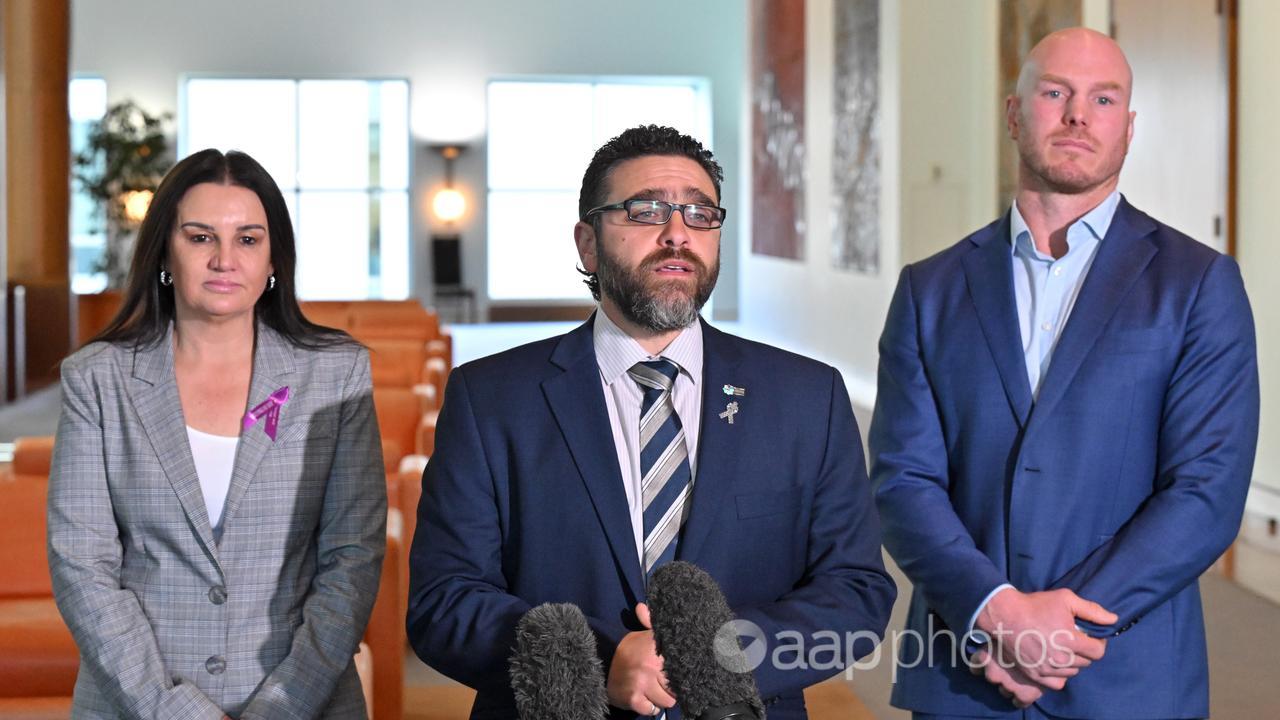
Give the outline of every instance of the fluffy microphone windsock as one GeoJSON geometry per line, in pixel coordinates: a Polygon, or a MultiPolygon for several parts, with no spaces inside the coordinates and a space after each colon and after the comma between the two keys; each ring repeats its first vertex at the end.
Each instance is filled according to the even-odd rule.
{"type": "Polygon", "coordinates": [[[765,718],[765,712],[754,679],[731,622],[735,619],[720,588],[705,571],[688,562],[676,561],[663,564],[655,570],[648,591],[648,601],[658,654],[663,658],[666,677],[685,717],[691,720],[723,720],[727,718],[765,718]]]}
{"type": "Polygon", "coordinates": [[[510,660],[509,671],[518,714],[521,720],[602,720],[609,714],[602,663],[597,654],[596,639],[580,609],[572,604],[548,604],[539,606],[527,611],[517,625],[515,650],[510,660]]]}

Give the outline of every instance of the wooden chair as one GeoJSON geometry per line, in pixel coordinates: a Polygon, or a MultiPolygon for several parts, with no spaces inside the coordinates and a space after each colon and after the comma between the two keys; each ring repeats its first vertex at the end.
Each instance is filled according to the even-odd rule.
{"type": "Polygon", "coordinates": [[[304,316],[313,323],[350,332],[350,303],[346,301],[308,301],[299,303],[304,316]]]}
{"type": "Polygon", "coordinates": [[[413,453],[422,454],[419,439],[419,430],[424,418],[430,411],[423,396],[409,389],[392,387],[388,388],[374,387],[373,398],[382,440],[396,442],[401,450],[410,449],[413,453]]]}
{"type": "Polygon", "coordinates": [[[375,301],[353,302],[350,309],[352,334],[362,342],[367,343],[380,340],[414,340],[424,343],[440,336],[438,317],[415,300],[399,301],[375,301]]]}
{"type": "Polygon", "coordinates": [[[52,438],[21,438],[15,444],[15,456],[10,471],[0,477],[0,548],[4,549],[5,559],[0,564],[0,698],[6,698],[0,709],[0,717],[39,716],[38,707],[69,705],[79,665],[78,649],[55,604],[48,566],[46,544],[46,506],[49,460],[52,438]]]}
{"type": "Polygon", "coordinates": [[[403,529],[400,520],[400,511],[389,497],[386,553],[384,557],[377,598],[363,639],[370,651],[372,670],[372,695],[371,716],[379,720],[400,720],[403,713],[403,676],[404,648],[406,643],[405,618],[406,612],[405,587],[401,567],[403,529]]]}

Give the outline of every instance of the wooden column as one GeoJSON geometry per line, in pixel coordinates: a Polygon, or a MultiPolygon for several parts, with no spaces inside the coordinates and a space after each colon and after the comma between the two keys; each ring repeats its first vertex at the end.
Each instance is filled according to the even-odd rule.
{"type": "Polygon", "coordinates": [[[71,350],[71,305],[69,259],[69,188],[70,166],[68,96],[70,30],[70,0],[3,0],[3,45],[4,57],[6,173],[6,272],[9,306],[7,351],[10,369],[25,359],[27,387],[43,385],[56,378],[56,364],[71,350]],[[25,324],[25,358],[14,357],[14,327],[25,324]],[[25,317],[15,317],[14,293],[19,286],[25,290],[25,317]]]}

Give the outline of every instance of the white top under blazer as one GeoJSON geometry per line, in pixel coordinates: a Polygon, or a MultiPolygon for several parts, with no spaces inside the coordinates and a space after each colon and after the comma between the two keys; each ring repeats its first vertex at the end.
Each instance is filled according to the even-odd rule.
{"type": "Polygon", "coordinates": [[[224,504],[229,493],[237,446],[239,442],[239,436],[224,436],[211,434],[200,431],[188,425],[186,429],[189,443],[202,492],[209,520],[216,538],[220,534],[224,504]]]}

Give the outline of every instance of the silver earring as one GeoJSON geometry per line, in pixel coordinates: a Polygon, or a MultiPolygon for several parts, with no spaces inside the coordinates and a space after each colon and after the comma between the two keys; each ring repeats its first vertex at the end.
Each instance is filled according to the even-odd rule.
{"type": "Polygon", "coordinates": [[[276,285],[276,279],[273,273],[270,277],[269,275],[267,289],[269,291],[274,289],[276,285]]]}
{"type": "Polygon", "coordinates": [[[167,271],[161,268],[159,275],[159,281],[161,285],[167,287],[173,285],[173,276],[167,271]]]}

